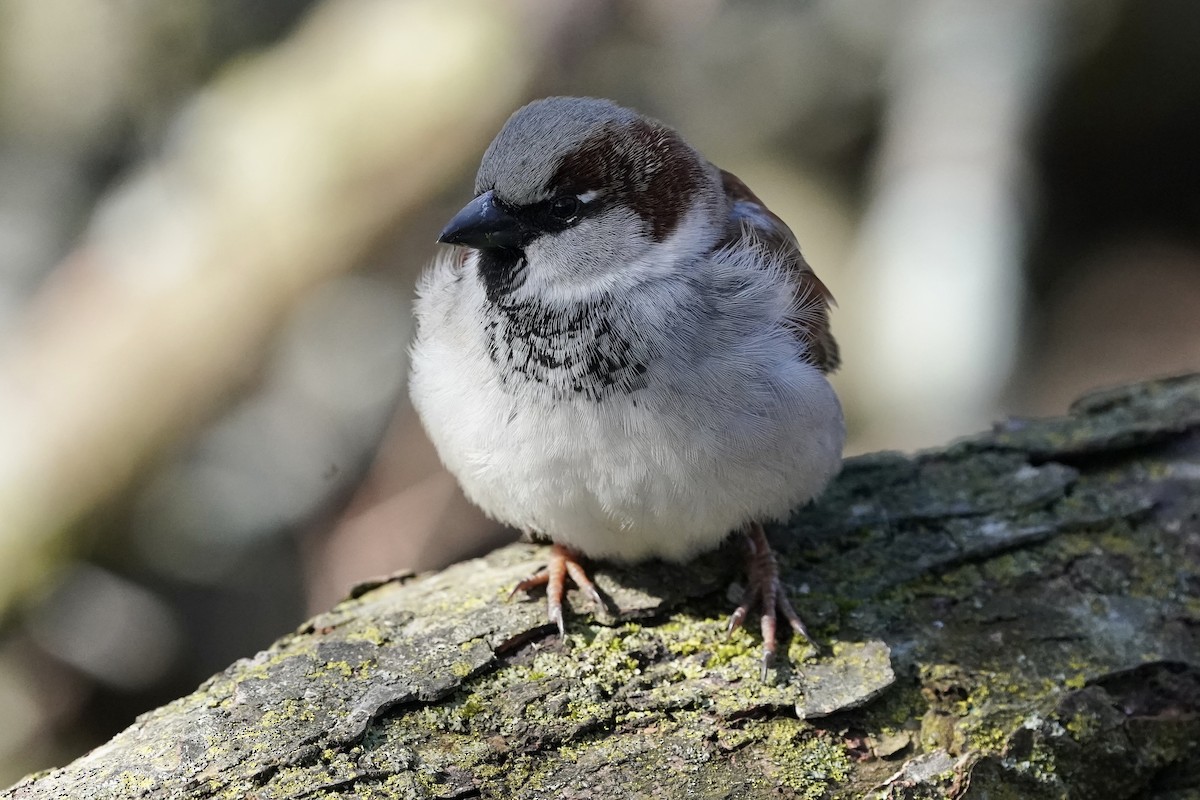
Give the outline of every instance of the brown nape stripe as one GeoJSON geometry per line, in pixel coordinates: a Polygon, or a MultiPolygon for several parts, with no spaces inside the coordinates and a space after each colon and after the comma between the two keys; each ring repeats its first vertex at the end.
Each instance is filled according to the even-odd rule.
{"type": "Polygon", "coordinates": [[[674,231],[694,199],[705,177],[703,163],[673,130],[647,120],[638,120],[628,125],[610,125],[562,159],[550,184],[561,191],[577,194],[594,190],[602,192],[608,202],[614,202],[628,207],[647,223],[653,241],[661,242],[674,231]]]}

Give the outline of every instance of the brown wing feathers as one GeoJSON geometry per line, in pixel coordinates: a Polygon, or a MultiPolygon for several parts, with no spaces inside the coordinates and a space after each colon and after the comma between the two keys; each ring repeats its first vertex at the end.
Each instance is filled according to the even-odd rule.
{"type": "Polygon", "coordinates": [[[826,373],[834,371],[840,363],[838,346],[830,330],[829,309],[833,301],[832,295],[804,259],[795,236],[785,223],[765,206],[743,181],[731,173],[721,170],[723,186],[730,203],[730,230],[724,245],[746,235],[753,235],[755,239],[782,257],[793,277],[796,300],[795,311],[790,321],[797,334],[807,345],[813,364],[826,373]]]}

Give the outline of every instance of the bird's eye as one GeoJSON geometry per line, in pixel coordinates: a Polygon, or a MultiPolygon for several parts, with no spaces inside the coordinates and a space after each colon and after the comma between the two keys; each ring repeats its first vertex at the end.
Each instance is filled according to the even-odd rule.
{"type": "Polygon", "coordinates": [[[561,221],[569,221],[579,214],[580,202],[577,197],[570,195],[563,195],[552,200],[549,208],[549,212],[552,217],[561,221]]]}

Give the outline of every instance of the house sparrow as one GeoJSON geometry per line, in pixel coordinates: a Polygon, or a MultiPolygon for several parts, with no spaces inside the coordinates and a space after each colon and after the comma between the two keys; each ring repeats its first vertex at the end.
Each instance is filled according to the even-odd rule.
{"type": "Polygon", "coordinates": [[[517,586],[517,591],[546,585],[549,619],[563,632],[562,599],[566,575],[598,605],[602,601],[580,558],[686,560],[740,530],[748,542],[748,590],[729,622],[732,632],[755,607],[761,610],[764,677],[776,651],[776,616],[780,612],[798,635],[808,634],[787,598],[761,521],[781,518],[819,493],[839,469],[845,428],[838,399],[825,376],[840,360],[827,320],[831,295],[802,257],[794,234],[737,177],[713,166],[670,127],[603,99],[551,97],[515,111],[485,152],[475,182],[475,198],[448,223],[438,242],[463,246],[438,257],[419,282],[410,388],[412,400],[442,460],[473,502],[500,522],[554,542],[548,568],[517,586]]]}

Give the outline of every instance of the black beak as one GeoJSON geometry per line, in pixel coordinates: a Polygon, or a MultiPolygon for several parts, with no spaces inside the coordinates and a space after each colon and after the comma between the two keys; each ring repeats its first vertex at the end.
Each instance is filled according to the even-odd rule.
{"type": "Polygon", "coordinates": [[[475,198],[453,217],[438,237],[440,243],[463,245],[478,249],[505,248],[518,248],[523,244],[524,231],[520,221],[497,203],[491,190],[475,198]]]}

